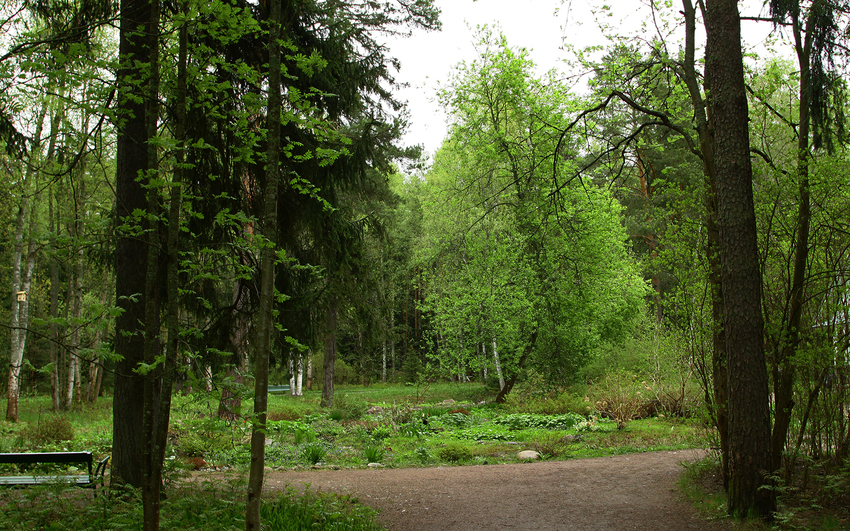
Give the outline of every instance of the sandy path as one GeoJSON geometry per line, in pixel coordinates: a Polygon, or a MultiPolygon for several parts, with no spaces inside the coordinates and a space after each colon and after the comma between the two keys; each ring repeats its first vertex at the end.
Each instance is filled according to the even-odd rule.
{"type": "Polygon", "coordinates": [[[312,489],[353,494],[364,504],[381,510],[379,521],[391,531],[482,530],[514,529],[519,530],[642,530],[646,531],[711,530],[729,529],[730,523],[704,521],[681,497],[675,484],[682,469],[680,462],[697,459],[701,452],[691,450],[685,451],[655,452],[598,458],[497,465],[428,468],[331,470],[267,472],[266,489],[271,490],[284,488],[286,484],[300,487],[308,483],[312,489]]]}

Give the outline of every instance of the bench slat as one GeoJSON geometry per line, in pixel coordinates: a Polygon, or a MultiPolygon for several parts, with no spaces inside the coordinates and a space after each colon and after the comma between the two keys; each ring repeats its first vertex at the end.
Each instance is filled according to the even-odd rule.
{"type": "Polygon", "coordinates": [[[0,477],[0,485],[35,485],[62,482],[74,483],[78,485],[87,485],[93,482],[91,478],[87,475],[69,475],[65,476],[16,476],[0,477]]]}

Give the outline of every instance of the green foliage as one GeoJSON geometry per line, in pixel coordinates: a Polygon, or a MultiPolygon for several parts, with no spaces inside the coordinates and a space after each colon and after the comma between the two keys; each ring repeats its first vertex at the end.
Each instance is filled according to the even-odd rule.
{"type": "Polygon", "coordinates": [[[393,435],[393,429],[389,426],[383,425],[379,425],[372,429],[371,433],[371,437],[376,441],[381,441],[393,435]]]}
{"type": "Polygon", "coordinates": [[[54,414],[49,414],[39,418],[38,422],[34,424],[30,423],[20,431],[20,435],[34,446],[39,447],[73,440],[75,436],[75,431],[71,423],[65,416],[54,414]]]}
{"type": "Polygon", "coordinates": [[[465,445],[455,443],[451,443],[437,450],[437,455],[439,459],[455,463],[457,463],[471,459],[473,456],[473,452],[465,445]]]}
{"type": "Polygon", "coordinates": [[[338,420],[358,420],[365,414],[369,406],[367,402],[360,396],[351,394],[337,393],[334,398],[334,411],[337,412],[338,420]]]}
{"type": "Polygon", "coordinates": [[[462,413],[448,413],[437,418],[439,422],[453,428],[463,428],[471,425],[476,422],[476,419],[462,413]]]}
{"type": "Polygon", "coordinates": [[[571,428],[580,422],[586,420],[583,416],[575,414],[549,415],[531,414],[509,414],[498,417],[492,421],[496,424],[505,426],[512,430],[518,430],[530,428],[535,428],[549,430],[565,430],[571,428]]]}
{"type": "MultiPolygon", "coordinates": [[[[5,528],[11,531],[20,531],[32,529],[88,531],[138,529],[142,518],[140,493],[130,490],[92,497],[86,490],[58,485],[49,487],[37,487],[26,489],[3,489],[0,493],[0,502],[4,509],[5,528]]],[[[375,511],[359,504],[351,497],[313,491],[308,489],[300,493],[290,488],[285,491],[272,493],[264,502],[261,509],[264,527],[277,530],[299,530],[315,528],[351,531],[377,531],[381,529],[375,519],[375,511]]],[[[179,485],[166,490],[167,496],[162,500],[161,525],[162,529],[180,529],[188,531],[237,531],[244,528],[244,484],[238,481],[231,483],[211,482],[197,483],[189,487],[179,485]]]]}
{"type": "Polygon", "coordinates": [[[488,440],[493,441],[511,441],[516,439],[515,435],[508,428],[498,425],[483,425],[460,429],[453,431],[452,436],[456,438],[461,439],[480,441],[488,440]]]}
{"type": "Polygon", "coordinates": [[[427,447],[421,446],[415,449],[413,453],[418,460],[423,463],[429,461],[432,457],[427,447]]]}
{"type": "Polygon", "coordinates": [[[567,451],[570,444],[575,442],[561,433],[543,432],[531,442],[532,448],[537,451],[546,458],[555,458],[563,456],[567,451]]]}
{"type": "Polygon", "coordinates": [[[364,459],[366,463],[379,463],[384,460],[385,452],[383,447],[378,445],[370,445],[365,447],[363,451],[364,459]]]}
{"type": "Polygon", "coordinates": [[[397,431],[399,436],[407,437],[412,438],[420,438],[424,436],[424,431],[421,425],[414,423],[409,424],[403,424],[397,427],[397,431]]]}
{"type": "Polygon", "coordinates": [[[303,445],[301,449],[301,454],[308,463],[315,465],[324,459],[328,452],[328,448],[325,443],[316,441],[317,442],[310,442],[303,445]]]}

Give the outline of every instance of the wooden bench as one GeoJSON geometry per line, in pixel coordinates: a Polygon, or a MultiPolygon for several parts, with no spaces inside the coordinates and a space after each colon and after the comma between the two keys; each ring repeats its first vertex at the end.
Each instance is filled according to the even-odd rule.
{"type": "Polygon", "coordinates": [[[269,385],[268,388],[268,393],[282,393],[289,392],[291,388],[290,389],[290,385],[269,385]]]}
{"type": "Polygon", "coordinates": [[[89,474],[61,474],[51,475],[41,474],[37,475],[33,474],[0,477],[0,486],[27,486],[61,482],[66,482],[77,486],[95,488],[99,482],[102,486],[104,482],[104,473],[110,457],[105,458],[99,462],[93,473],[93,457],[91,452],[43,452],[41,453],[0,453],[0,463],[21,464],[44,464],[48,463],[63,464],[86,464],[89,474]]]}

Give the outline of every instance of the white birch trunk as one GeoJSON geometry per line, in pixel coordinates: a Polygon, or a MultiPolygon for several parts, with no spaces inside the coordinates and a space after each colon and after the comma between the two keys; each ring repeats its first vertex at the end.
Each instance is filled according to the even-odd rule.
{"type": "Polygon", "coordinates": [[[499,381],[499,385],[500,391],[504,389],[505,385],[505,382],[499,359],[497,347],[497,340],[494,334],[492,337],[493,350],[493,354],[495,366],[499,381]]]}
{"type": "Polygon", "coordinates": [[[289,357],[289,362],[288,360],[290,379],[289,377],[290,393],[291,396],[297,396],[296,384],[295,365],[294,353],[290,350],[289,357]]]}
{"type": "Polygon", "coordinates": [[[303,391],[302,384],[303,386],[304,363],[303,364],[304,357],[304,353],[299,350],[296,365],[296,370],[295,387],[291,388],[294,390],[294,396],[303,396],[303,391]]]}

